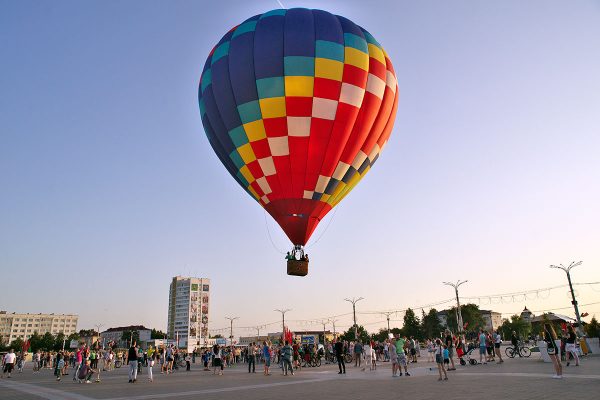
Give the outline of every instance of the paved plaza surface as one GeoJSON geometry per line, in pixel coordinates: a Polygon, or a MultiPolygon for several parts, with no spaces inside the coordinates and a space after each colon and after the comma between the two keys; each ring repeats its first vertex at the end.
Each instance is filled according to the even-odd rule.
{"type": "Polygon", "coordinates": [[[416,364],[409,364],[410,377],[391,377],[389,362],[379,364],[377,371],[364,371],[348,365],[346,375],[338,375],[337,365],[324,365],[318,368],[304,368],[293,376],[283,376],[280,369],[273,367],[271,376],[264,376],[260,363],[255,374],[248,374],[246,365],[242,364],[226,369],[222,377],[202,370],[199,364],[193,364],[191,372],[181,370],[167,376],[155,371],[153,383],[148,382],[145,368],[135,384],[128,383],[127,368],[123,368],[101,374],[101,383],[81,384],[72,381],[72,376],[64,376],[61,382],[55,382],[51,369],[34,375],[29,364],[27,370],[21,374],[15,373],[11,379],[0,379],[0,400],[13,400],[43,399],[52,400],[97,400],[208,399],[238,398],[243,399],[400,399],[542,399],[600,399],[600,356],[583,357],[581,366],[564,367],[564,380],[551,379],[553,365],[541,362],[538,353],[533,353],[530,359],[509,359],[503,364],[492,363],[485,365],[457,367],[457,371],[449,371],[449,381],[438,382],[434,364],[421,361],[416,364]]]}

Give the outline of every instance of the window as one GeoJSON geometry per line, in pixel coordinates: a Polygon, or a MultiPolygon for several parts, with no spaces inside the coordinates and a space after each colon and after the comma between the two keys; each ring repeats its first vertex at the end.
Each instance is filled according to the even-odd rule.
{"type": "Polygon", "coordinates": [[[209,292],[209,285],[203,285],[203,291],[207,292],[208,290],[209,292]]]}

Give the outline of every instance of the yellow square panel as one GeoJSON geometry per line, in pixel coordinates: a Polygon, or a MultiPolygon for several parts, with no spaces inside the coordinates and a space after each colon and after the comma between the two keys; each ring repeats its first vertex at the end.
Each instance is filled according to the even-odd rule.
{"type": "Polygon", "coordinates": [[[292,97],[313,97],[314,77],[300,76],[285,76],[285,95],[292,97]]]}
{"type": "Polygon", "coordinates": [[[342,81],[343,71],[343,63],[338,61],[329,59],[321,58],[315,58],[315,77],[325,78],[334,80],[338,81],[342,81]]]}
{"type": "Polygon", "coordinates": [[[259,99],[262,116],[264,118],[274,118],[287,116],[286,115],[285,97],[275,97],[271,98],[259,99]]]}
{"type": "Polygon", "coordinates": [[[383,51],[380,48],[373,44],[369,43],[368,46],[369,52],[369,56],[379,61],[380,62],[384,65],[386,65],[385,58],[383,51]]]}
{"type": "Polygon", "coordinates": [[[331,196],[332,195],[324,194],[323,194],[320,200],[320,201],[325,202],[327,202],[331,196]]]}
{"type": "Polygon", "coordinates": [[[237,150],[243,160],[245,164],[247,164],[255,160],[256,160],[256,158],[251,146],[249,143],[247,143],[237,148],[237,150]]]}
{"type": "Polygon", "coordinates": [[[260,198],[260,197],[257,192],[256,192],[252,186],[248,186],[248,189],[256,200],[259,200],[260,198]]]}
{"type": "Polygon", "coordinates": [[[244,124],[244,129],[250,142],[252,142],[266,138],[265,128],[262,120],[257,120],[252,122],[244,124]]]}
{"type": "Polygon", "coordinates": [[[240,167],[240,172],[246,180],[250,183],[254,182],[255,179],[250,171],[246,165],[244,165],[241,169],[240,167]]]}
{"type": "Polygon", "coordinates": [[[369,56],[361,51],[351,47],[345,47],[345,61],[344,59],[345,64],[349,64],[357,67],[366,71],[370,70],[369,69],[369,56]]]}

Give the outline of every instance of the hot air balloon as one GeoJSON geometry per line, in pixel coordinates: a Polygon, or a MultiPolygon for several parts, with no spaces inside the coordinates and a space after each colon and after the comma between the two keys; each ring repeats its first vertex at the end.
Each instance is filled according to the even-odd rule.
{"type": "Polygon", "coordinates": [[[303,249],[319,222],[351,191],[377,160],[391,133],[398,104],[397,80],[390,60],[382,47],[371,34],[348,19],[323,10],[298,9],[277,9],[252,17],[227,32],[209,54],[202,73],[199,86],[199,104],[202,121],[208,140],[219,159],[232,176],[278,223],[294,246],[288,261],[288,275],[307,275],[308,261],[296,259],[303,256],[303,249]]]}

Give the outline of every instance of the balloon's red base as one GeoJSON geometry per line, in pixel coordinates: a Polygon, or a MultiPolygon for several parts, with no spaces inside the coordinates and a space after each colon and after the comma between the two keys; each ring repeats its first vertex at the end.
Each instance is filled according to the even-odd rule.
{"type": "Polygon", "coordinates": [[[329,204],[318,200],[304,199],[280,199],[272,201],[265,206],[266,211],[274,218],[294,245],[305,245],[321,220],[333,208],[329,204]]]}

